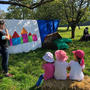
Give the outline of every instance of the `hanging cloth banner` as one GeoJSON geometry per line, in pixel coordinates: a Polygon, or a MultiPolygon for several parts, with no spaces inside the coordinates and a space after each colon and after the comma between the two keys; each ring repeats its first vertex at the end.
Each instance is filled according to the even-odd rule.
{"type": "Polygon", "coordinates": [[[34,50],[41,47],[42,43],[41,45],[41,40],[40,36],[39,31],[37,20],[5,20],[6,27],[8,30],[10,35],[9,46],[9,53],[16,53],[29,52],[30,50],[34,50]]]}
{"type": "Polygon", "coordinates": [[[45,37],[49,34],[56,32],[59,25],[60,20],[37,20],[39,28],[41,38],[42,44],[44,41],[45,37]]]}

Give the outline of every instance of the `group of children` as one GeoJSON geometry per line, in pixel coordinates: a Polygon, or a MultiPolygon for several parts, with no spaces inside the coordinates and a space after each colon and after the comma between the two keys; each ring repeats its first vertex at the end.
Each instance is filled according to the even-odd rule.
{"type": "Polygon", "coordinates": [[[42,66],[42,67],[44,70],[44,74],[41,75],[38,80],[35,86],[35,87],[39,87],[39,86],[44,78],[44,80],[47,80],[53,78],[55,78],[57,80],[66,80],[68,78],[72,80],[76,80],[80,81],[84,79],[83,69],[85,68],[84,59],[84,51],[80,50],[72,51],[72,52],[74,56],[74,60],[72,60],[68,63],[66,62],[68,59],[68,57],[65,51],[63,50],[56,50],[55,55],[56,60],[54,62],[54,58],[52,53],[50,52],[46,52],[44,56],[43,57],[44,62],[42,66]],[[68,69],[70,72],[71,73],[67,73],[68,69]]]}
{"type": "MultiPolygon", "coordinates": [[[[83,70],[85,68],[84,59],[84,51],[80,50],[77,50],[72,52],[74,56],[74,60],[71,60],[70,63],[65,62],[68,60],[68,57],[65,51],[63,50],[56,50],[55,55],[56,60],[54,60],[53,54],[50,52],[46,52],[44,56],[43,57],[43,61],[44,59],[42,67],[44,70],[44,74],[41,75],[38,80],[35,86],[36,87],[38,87],[41,83],[43,79],[46,80],[53,78],[55,78],[57,80],[66,80],[68,78],[72,80],[76,80],[80,81],[83,80],[84,77],[83,70]],[[69,72],[71,73],[67,74],[67,70],[71,71],[69,72]]],[[[5,76],[10,77],[14,76],[13,75],[9,73],[8,72],[8,59],[9,55],[8,50],[8,44],[9,36],[8,31],[5,27],[5,23],[4,21],[0,21],[0,52],[2,56],[2,67],[5,74],[5,76]],[[4,34],[3,29],[5,29],[5,33],[4,34]]]]}

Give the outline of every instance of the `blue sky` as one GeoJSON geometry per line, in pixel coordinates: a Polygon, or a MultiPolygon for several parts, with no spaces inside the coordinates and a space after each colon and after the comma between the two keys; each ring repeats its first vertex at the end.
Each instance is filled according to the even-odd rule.
{"type": "MultiPolygon", "coordinates": [[[[9,5],[7,4],[0,4],[0,9],[5,11],[6,13],[7,11],[7,9],[9,5]]],[[[2,0],[5,1],[9,1],[7,0],[2,0]]]]}

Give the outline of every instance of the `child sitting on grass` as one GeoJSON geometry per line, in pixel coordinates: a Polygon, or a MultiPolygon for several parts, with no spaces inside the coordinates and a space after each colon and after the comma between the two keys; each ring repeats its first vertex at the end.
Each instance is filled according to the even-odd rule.
{"type": "Polygon", "coordinates": [[[44,56],[43,57],[44,62],[42,66],[42,67],[44,70],[44,74],[41,75],[38,80],[35,86],[38,87],[40,87],[38,86],[42,83],[41,82],[43,79],[46,80],[50,79],[54,77],[54,69],[55,71],[54,65],[54,61],[53,54],[50,52],[46,52],[44,56]]]}
{"type": "Polygon", "coordinates": [[[55,63],[55,71],[54,76],[56,80],[66,80],[67,78],[67,71],[68,63],[66,61],[68,58],[68,56],[67,56],[65,51],[61,50],[57,50],[55,53],[56,60],[55,63]]]}
{"type": "Polygon", "coordinates": [[[84,79],[83,69],[85,68],[84,59],[84,54],[85,56],[84,51],[80,50],[76,50],[76,51],[71,52],[74,54],[74,59],[76,60],[71,60],[69,64],[70,69],[70,73],[69,78],[72,80],[76,80],[80,81],[84,79]]]}

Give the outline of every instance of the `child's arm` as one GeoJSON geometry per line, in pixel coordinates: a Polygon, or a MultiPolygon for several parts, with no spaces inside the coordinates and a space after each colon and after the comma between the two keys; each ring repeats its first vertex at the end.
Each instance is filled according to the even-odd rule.
{"type": "Polygon", "coordinates": [[[5,29],[6,34],[6,38],[5,39],[9,40],[10,39],[8,31],[8,29],[5,29]]]}
{"type": "Polygon", "coordinates": [[[71,61],[68,63],[67,70],[70,71],[71,69],[71,65],[73,61],[71,61]]]}
{"type": "Polygon", "coordinates": [[[42,63],[42,69],[44,69],[44,65],[42,63]]]}
{"type": "Polygon", "coordinates": [[[8,32],[8,30],[9,29],[5,28],[6,35],[10,34],[8,32]]]}
{"type": "Polygon", "coordinates": [[[45,64],[42,64],[42,69],[45,70],[45,64]]]}
{"type": "Polygon", "coordinates": [[[71,69],[70,65],[68,68],[67,66],[67,70],[70,71],[71,69]]]}
{"type": "Polygon", "coordinates": [[[84,72],[85,65],[83,65],[82,68],[82,72],[84,72]]]}

